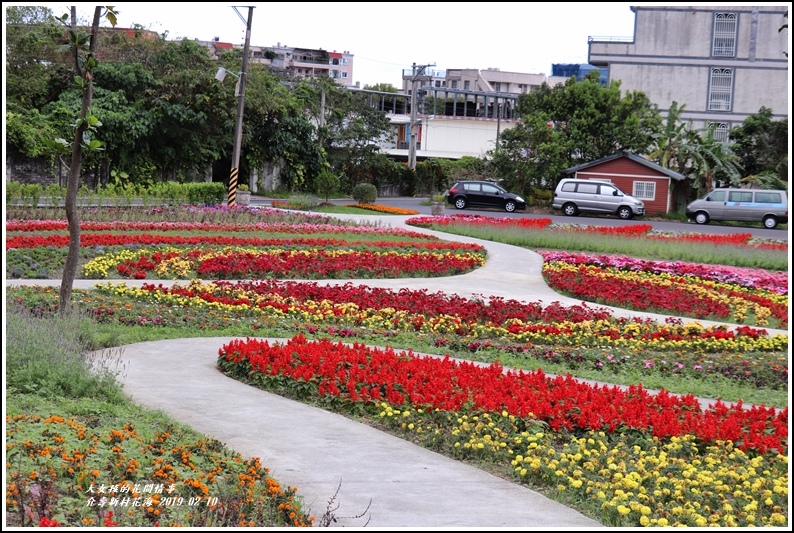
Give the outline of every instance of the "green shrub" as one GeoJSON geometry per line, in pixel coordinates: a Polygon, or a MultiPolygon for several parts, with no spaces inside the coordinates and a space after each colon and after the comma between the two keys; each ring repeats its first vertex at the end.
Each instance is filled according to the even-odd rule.
{"type": "Polygon", "coordinates": [[[550,206],[552,202],[553,191],[542,189],[532,188],[529,193],[527,199],[529,205],[534,206],[550,206]]]}
{"type": "Polygon", "coordinates": [[[22,185],[22,200],[23,204],[32,207],[37,207],[40,199],[43,194],[44,190],[40,184],[34,183],[22,185]]]}
{"type": "Polygon", "coordinates": [[[6,187],[5,196],[6,204],[10,205],[22,200],[22,189],[23,185],[21,182],[12,180],[13,181],[6,181],[6,187]]]}
{"type": "Polygon", "coordinates": [[[304,194],[292,196],[287,200],[291,208],[299,210],[313,210],[319,207],[319,200],[316,196],[304,194]]]}
{"type": "Polygon", "coordinates": [[[358,204],[373,204],[377,198],[377,188],[372,183],[359,183],[352,189],[351,196],[358,204]]]}
{"type": "Polygon", "coordinates": [[[187,201],[186,192],[182,184],[174,181],[155,183],[150,189],[149,193],[152,197],[160,200],[170,206],[175,206],[187,201]]]}
{"type": "Polygon", "coordinates": [[[189,204],[196,205],[214,205],[224,203],[226,199],[226,186],[222,183],[215,182],[211,183],[190,183],[182,184],[186,192],[185,195],[189,204]]]}
{"type": "Polygon", "coordinates": [[[44,192],[48,199],[48,204],[53,207],[57,207],[61,205],[65,205],[66,192],[66,188],[61,186],[57,182],[49,185],[45,188],[44,192]]]}
{"type": "Polygon", "coordinates": [[[315,179],[315,185],[317,194],[323,196],[327,202],[332,195],[335,194],[339,187],[341,182],[338,176],[332,172],[327,170],[320,173],[315,179]]]}

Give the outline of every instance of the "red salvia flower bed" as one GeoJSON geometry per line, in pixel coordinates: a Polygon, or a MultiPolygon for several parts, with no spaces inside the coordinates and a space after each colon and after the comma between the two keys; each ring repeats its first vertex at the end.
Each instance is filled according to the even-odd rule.
{"type": "Polygon", "coordinates": [[[316,387],[316,395],[338,397],[354,402],[386,402],[398,406],[406,404],[448,411],[460,411],[464,406],[489,412],[506,412],[519,417],[533,417],[546,422],[555,431],[597,430],[614,432],[626,429],[641,430],[660,438],[694,434],[705,444],[720,440],[732,440],[741,450],[787,453],[788,411],[756,406],[745,408],[740,402],[731,408],[720,402],[704,410],[693,395],[676,396],[663,391],[653,395],[638,385],[623,389],[617,386],[588,384],[568,377],[548,377],[541,371],[530,372],[506,370],[497,364],[486,366],[444,358],[414,355],[411,351],[397,352],[390,348],[378,349],[359,344],[348,345],[328,340],[309,341],[300,334],[283,344],[254,339],[234,340],[219,349],[219,366],[231,375],[251,379],[258,375],[276,377],[311,384],[316,387]]]}

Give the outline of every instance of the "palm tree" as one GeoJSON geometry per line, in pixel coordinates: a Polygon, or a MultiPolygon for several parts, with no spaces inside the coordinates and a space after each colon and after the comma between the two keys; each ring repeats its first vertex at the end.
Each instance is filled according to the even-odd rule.
{"type": "Polygon", "coordinates": [[[788,181],[782,179],[775,173],[771,171],[763,171],[755,175],[746,176],[740,180],[742,184],[749,184],[752,188],[779,190],[788,190],[788,181]]]}
{"type": "Polygon", "coordinates": [[[667,115],[665,126],[661,132],[654,134],[654,139],[656,143],[647,159],[656,163],[665,168],[681,173],[686,160],[681,161],[680,156],[682,148],[682,144],[686,139],[687,123],[680,122],[680,117],[686,107],[685,103],[679,107],[677,102],[673,101],[667,115]]]}
{"type": "Polygon", "coordinates": [[[693,132],[685,146],[689,167],[688,175],[693,181],[692,185],[698,189],[699,193],[704,194],[712,190],[715,176],[723,178],[731,185],[738,185],[741,180],[741,167],[738,156],[734,153],[729,144],[717,140],[715,136],[716,124],[712,124],[698,132],[693,132]]]}

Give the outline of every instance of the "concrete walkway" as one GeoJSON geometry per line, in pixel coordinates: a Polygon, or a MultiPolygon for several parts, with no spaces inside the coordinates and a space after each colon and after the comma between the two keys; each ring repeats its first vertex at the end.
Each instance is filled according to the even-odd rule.
{"type": "Polygon", "coordinates": [[[520,485],[489,474],[479,469],[430,451],[342,416],[268,393],[226,377],[215,366],[219,348],[233,338],[182,339],[140,343],[124,346],[120,356],[125,368],[122,378],[125,391],[140,405],[159,410],[205,434],[219,440],[246,457],[259,457],[262,463],[282,485],[296,487],[307,509],[319,520],[331,504],[337,527],[398,528],[540,528],[562,527],[579,529],[598,527],[599,523],[520,485]]]}
{"type": "MultiPolygon", "coordinates": [[[[219,440],[246,457],[258,457],[282,485],[296,487],[308,512],[318,520],[330,509],[336,519],[332,527],[363,528],[547,529],[552,528],[594,529],[603,525],[526,488],[340,416],[244,385],[221,374],[215,366],[219,348],[233,338],[219,337],[145,342],[121,347],[120,358],[124,369],[121,378],[126,392],[140,405],[159,410],[203,433],[219,440]]],[[[542,257],[537,253],[517,247],[429,231],[404,225],[408,217],[354,216],[360,222],[388,224],[457,241],[482,243],[488,250],[486,266],[466,275],[442,278],[418,279],[322,281],[327,284],[359,283],[377,287],[419,289],[459,294],[466,297],[495,296],[522,301],[577,305],[582,302],[561,296],[547,287],[541,275],[542,257]]],[[[60,280],[6,280],[7,286],[24,284],[60,286],[60,280]]],[[[618,316],[641,316],[663,321],[665,316],[609,308],[618,316]]],[[[74,288],[93,288],[95,280],[75,280],[74,288]]],[[[126,280],[130,287],[147,282],[126,280]]],[[[770,334],[789,332],[769,329],[770,334]]]]}

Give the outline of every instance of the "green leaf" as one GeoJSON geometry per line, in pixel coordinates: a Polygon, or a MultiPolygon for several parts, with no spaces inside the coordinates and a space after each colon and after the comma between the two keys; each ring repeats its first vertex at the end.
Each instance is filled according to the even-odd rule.
{"type": "Polygon", "coordinates": [[[105,6],[108,10],[107,15],[106,13],[106,18],[111,24],[114,28],[117,24],[117,20],[116,13],[114,6],[105,6]]]}
{"type": "Polygon", "coordinates": [[[71,152],[71,143],[62,138],[58,138],[56,139],[42,139],[42,143],[49,148],[58,154],[62,155],[71,152]]]}

